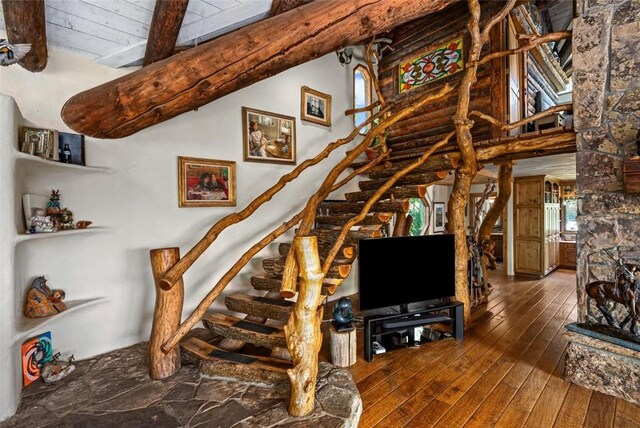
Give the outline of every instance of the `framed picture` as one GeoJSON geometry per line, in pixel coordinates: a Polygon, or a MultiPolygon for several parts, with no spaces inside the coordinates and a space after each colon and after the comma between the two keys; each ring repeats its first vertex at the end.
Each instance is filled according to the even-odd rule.
{"type": "Polygon", "coordinates": [[[58,137],[58,143],[59,161],[84,166],[85,164],[84,139],[84,135],[71,133],[59,132],[58,137]]]}
{"type": "Polygon", "coordinates": [[[25,387],[40,378],[40,369],[43,364],[47,362],[51,362],[53,359],[51,336],[51,332],[47,332],[32,338],[22,344],[21,351],[21,355],[23,374],[23,384],[25,387]]]}
{"type": "Polygon", "coordinates": [[[53,130],[23,127],[21,130],[21,139],[19,148],[21,152],[49,159],[56,159],[57,155],[57,147],[53,130]]]}
{"type": "Polygon", "coordinates": [[[242,107],[243,129],[244,161],[296,164],[296,141],[295,118],[268,112],[242,107]]]}
{"type": "Polygon", "coordinates": [[[432,205],[434,206],[433,225],[433,232],[437,233],[440,232],[444,232],[445,216],[445,203],[441,202],[436,202],[432,205]]]}
{"type": "Polygon", "coordinates": [[[236,185],[235,162],[185,157],[178,157],[179,190],[179,207],[186,207],[236,206],[235,189],[236,185]]]}
{"type": "Polygon", "coordinates": [[[331,126],[331,95],[326,94],[312,89],[306,86],[303,86],[301,92],[301,120],[315,123],[326,126],[331,126]]]}

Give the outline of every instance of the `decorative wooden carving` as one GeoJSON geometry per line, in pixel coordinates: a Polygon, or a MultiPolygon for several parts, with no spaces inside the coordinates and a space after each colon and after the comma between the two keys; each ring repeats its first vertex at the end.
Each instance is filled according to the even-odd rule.
{"type": "Polygon", "coordinates": [[[195,48],[183,52],[117,79],[76,95],[66,102],[61,114],[66,124],[80,133],[100,138],[121,138],[194,109],[292,67],[390,29],[400,24],[439,10],[455,0],[434,0],[416,3],[407,8],[404,0],[355,0],[347,1],[334,0],[311,2],[285,13],[254,23],[195,48]]]}
{"type": "Polygon", "coordinates": [[[146,66],[150,64],[164,59],[173,55],[178,36],[189,1],[190,0],[165,0],[161,1],[156,1],[154,12],[148,37],[143,65],[146,66]]]}
{"type": "Polygon", "coordinates": [[[155,283],[156,297],[150,343],[150,357],[149,364],[151,379],[163,379],[172,375],[180,369],[181,365],[180,352],[178,348],[173,349],[166,353],[162,351],[161,347],[164,342],[179,326],[183,307],[184,289],[182,278],[169,290],[165,290],[158,285],[163,274],[179,260],[179,248],[173,248],[155,249],[150,251],[151,265],[155,283]]]}
{"type": "Polygon", "coordinates": [[[44,0],[2,0],[2,6],[4,17],[4,23],[9,43],[16,44],[26,43],[31,44],[31,48],[28,54],[18,62],[23,68],[33,72],[39,72],[45,69],[48,59],[45,14],[45,4],[44,0]]]}
{"type": "Polygon", "coordinates": [[[294,367],[287,370],[291,384],[291,397],[288,409],[289,413],[294,416],[304,416],[312,412],[314,408],[315,389],[318,366],[318,354],[322,344],[322,334],[320,330],[323,313],[322,301],[325,296],[321,294],[321,288],[323,277],[317,247],[317,238],[309,236],[299,236],[294,239],[294,251],[301,278],[298,300],[287,324],[284,329],[289,351],[294,367]]]}

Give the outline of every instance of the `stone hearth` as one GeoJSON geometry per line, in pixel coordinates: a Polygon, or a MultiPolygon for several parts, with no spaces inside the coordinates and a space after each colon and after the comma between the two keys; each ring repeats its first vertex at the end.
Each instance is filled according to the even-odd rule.
{"type": "Polygon", "coordinates": [[[116,426],[120,428],[152,426],[156,428],[165,427],[234,427],[238,428],[261,427],[357,427],[362,408],[360,396],[349,372],[321,361],[318,375],[316,407],[313,413],[303,418],[292,418],[287,414],[288,383],[275,387],[202,377],[194,366],[184,366],[177,374],[166,380],[153,382],[148,375],[148,344],[144,343],[116,351],[88,360],[78,362],[76,371],[58,383],[49,386],[40,380],[24,389],[18,414],[0,424],[0,428],[17,427],[68,427],[89,426],[95,428],[116,426]]]}
{"type": "Polygon", "coordinates": [[[606,334],[599,333],[583,328],[577,322],[567,326],[568,331],[563,335],[569,342],[566,353],[565,379],[582,386],[635,403],[640,405],[640,346],[631,342],[626,346],[621,346],[622,341],[606,334]]]}

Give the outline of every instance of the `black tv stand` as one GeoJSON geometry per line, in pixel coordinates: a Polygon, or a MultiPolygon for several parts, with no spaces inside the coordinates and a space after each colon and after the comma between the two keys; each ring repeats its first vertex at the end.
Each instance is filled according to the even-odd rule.
{"type": "Polygon", "coordinates": [[[431,306],[414,310],[410,312],[408,310],[408,305],[401,305],[400,313],[378,313],[364,316],[364,359],[369,362],[373,359],[373,344],[374,340],[380,341],[381,336],[400,331],[435,323],[441,323],[452,322],[453,336],[457,339],[462,339],[464,335],[464,305],[460,302],[452,302],[431,306]],[[448,315],[437,312],[447,311],[448,315]]]}

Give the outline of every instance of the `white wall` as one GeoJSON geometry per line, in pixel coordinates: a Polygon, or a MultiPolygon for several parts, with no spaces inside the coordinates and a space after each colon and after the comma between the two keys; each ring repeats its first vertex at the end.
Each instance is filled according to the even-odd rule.
{"type": "MultiPolygon", "coordinates": [[[[86,165],[111,167],[111,174],[73,173],[51,169],[29,172],[21,179],[24,192],[47,194],[51,188],[60,189],[62,204],[73,211],[76,220],[87,219],[107,229],[102,233],[43,240],[20,247],[15,256],[22,260],[16,282],[19,294],[23,293],[34,276],[44,274],[52,287],[65,289],[68,299],[104,296],[108,301],[50,322],[43,331],[51,330],[55,350],[81,359],[148,339],[155,297],[148,253],[150,249],[180,245],[183,255],[217,219],[243,208],[294,166],[243,162],[241,107],[246,106],[296,117],[298,163],[320,152],[328,143],[348,134],[353,128],[351,119],[342,113],[351,106],[352,67],[341,67],[332,53],[234,93],[203,107],[120,140],[101,140],[86,138],[86,165]],[[186,156],[237,161],[237,207],[178,208],[177,181],[177,156],[186,156]],[[333,95],[332,128],[299,121],[300,89],[302,85],[333,95]]],[[[352,145],[340,149],[314,169],[305,172],[248,220],[225,231],[185,277],[185,315],[189,313],[215,283],[247,248],[300,209],[331,168],[352,145]]],[[[25,119],[34,126],[70,131],[60,118],[60,109],[70,96],[127,73],[94,64],[79,55],[51,48],[48,67],[41,73],[30,73],[16,65],[0,70],[0,91],[15,98],[25,119]]],[[[262,273],[259,261],[253,260],[231,284],[224,294],[250,290],[249,279],[253,272],[262,273]]],[[[275,243],[263,252],[264,257],[276,253],[275,243]]],[[[0,311],[19,312],[17,308],[1,307],[0,311]]],[[[3,199],[10,190],[2,187],[3,199]]],[[[344,191],[354,191],[354,183],[344,191]]],[[[331,198],[341,198],[341,192],[331,198]]]]}

